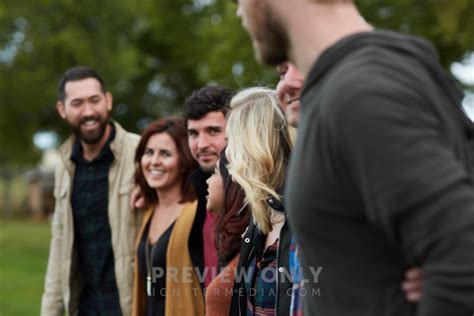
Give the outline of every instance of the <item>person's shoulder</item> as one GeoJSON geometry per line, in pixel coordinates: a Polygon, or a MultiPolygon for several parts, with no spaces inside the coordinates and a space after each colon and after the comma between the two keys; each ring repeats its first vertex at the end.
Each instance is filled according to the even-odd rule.
{"type": "Polygon", "coordinates": [[[57,167],[64,167],[65,162],[69,160],[70,159],[73,148],[76,138],[74,135],[70,135],[58,148],[57,150],[60,158],[59,161],[60,162],[57,167]]]}
{"type": "Polygon", "coordinates": [[[193,200],[189,201],[183,203],[183,211],[193,211],[197,210],[198,205],[198,201],[195,197],[193,200]]]}
{"type": "Polygon", "coordinates": [[[414,68],[421,68],[413,59],[407,56],[404,56],[395,51],[389,49],[385,49],[375,46],[367,46],[356,51],[348,56],[335,67],[332,78],[338,78],[337,82],[340,85],[351,85],[355,82],[364,83],[366,87],[369,82],[380,82],[380,79],[390,81],[402,79],[399,75],[405,73],[404,79],[411,79],[410,74],[414,74],[414,68]]]}
{"type": "Polygon", "coordinates": [[[124,128],[116,121],[112,120],[112,122],[116,131],[116,139],[136,145],[137,145],[140,139],[140,135],[133,133],[128,131],[124,128]]]}
{"type": "Polygon", "coordinates": [[[130,132],[126,131],[125,136],[126,141],[128,141],[135,144],[138,144],[140,140],[140,135],[130,132]]]}
{"type": "Polygon", "coordinates": [[[365,34],[359,38],[354,39],[353,43],[344,49],[347,51],[341,55],[341,59],[335,62],[332,72],[332,77],[339,77],[338,83],[343,84],[366,79],[374,82],[382,79],[388,81],[399,81],[403,80],[412,81],[421,72],[426,72],[426,59],[431,63],[437,63],[437,56],[435,52],[427,42],[415,37],[411,37],[393,32],[374,32],[365,34]]]}
{"type": "Polygon", "coordinates": [[[375,46],[367,46],[353,53],[350,58],[341,61],[341,65],[336,69],[325,87],[325,92],[322,94],[323,100],[326,100],[332,110],[339,111],[339,107],[343,108],[356,106],[358,104],[365,107],[372,100],[401,100],[410,101],[415,99],[419,102],[423,91],[420,77],[425,77],[425,70],[418,60],[409,56],[405,56],[395,50],[389,49],[385,49],[375,46]]]}

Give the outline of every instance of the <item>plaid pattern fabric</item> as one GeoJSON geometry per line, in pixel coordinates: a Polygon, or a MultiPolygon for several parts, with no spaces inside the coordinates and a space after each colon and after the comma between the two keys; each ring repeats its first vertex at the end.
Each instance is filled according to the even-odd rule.
{"type": "Polygon", "coordinates": [[[302,302],[302,298],[300,293],[302,278],[301,264],[298,252],[298,248],[294,239],[292,238],[290,246],[289,266],[292,278],[293,283],[290,310],[290,316],[303,316],[302,302]]]}
{"type": "Polygon", "coordinates": [[[247,301],[247,316],[274,316],[276,312],[275,307],[277,291],[277,285],[276,281],[277,273],[277,259],[278,239],[275,243],[268,247],[263,253],[261,258],[253,258],[249,267],[254,269],[252,281],[253,287],[250,283],[246,283],[247,301]]]}
{"type": "Polygon", "coordinates": [[[88,161],[83,158],[83,148],[78,140],[74,143],[71,159],[76,165],[71,200],[74,221],[75,247],[79,256],[79,264],[85,278],[85,285],[81,293],[79,305],[79,315],[121,315],[121,310],[115,276],[114,261],[114,256],[111,241],[111,234],[108,215],[108,172],[114,158],[110,145],[115,136],[115,130],[112,125],[112,132],[99,155],[93,161],[88,161]]]}

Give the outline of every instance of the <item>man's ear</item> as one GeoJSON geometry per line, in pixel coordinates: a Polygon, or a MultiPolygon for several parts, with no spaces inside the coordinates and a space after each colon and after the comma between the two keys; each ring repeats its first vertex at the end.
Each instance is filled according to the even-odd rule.
{"type": "Polygon", "coordinates": [[[65,105],[64,102],[59,100],[58,102],[57,100],[56,107],[57,111],[61,118],[66,119],[65,109],[65,105]]]}
{"type": "Polygon", "coordinates": [[[106,100],[107,108],[109,112],[112,110],[113,102],[113,97],[111,93],[110,92],[106,92],[105,95],[106,100]]]}

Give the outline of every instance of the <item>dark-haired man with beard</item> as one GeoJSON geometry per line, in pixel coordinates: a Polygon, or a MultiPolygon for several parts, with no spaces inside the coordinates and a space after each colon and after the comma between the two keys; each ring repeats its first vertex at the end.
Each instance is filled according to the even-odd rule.
{"type": "Polygon", "coordinates": [[[323,268],[316,284],[305,283],[304,315],[394,315],[458,316],[471,315],[474,310],[474,189],[467,136],[474,128],[461,109],[462,91],[440,66],[436,53],[430,44],[421,39],[392,32],[375,30],[360,15],[352,0],[238,0],[238,14],[250,35],[258,61],[275,66],[286,61],[294,63],[306,80],[301,96],[301,109],[297,143],[292,159],[285,193],[290,224],[299,243],[303,268],[323,268]],[[420,265],[423,275],[423,296],[417,305],[406,300],[400,286],[406,267],[420,265]]]}
{"type": "Polygon", "coordinates": [[[191,175],[191,180],[196,190],[199,202],[196,218],[196,225],[194,225],[190,240],[190,246],[202,244],[203,250],[203,265],[209,270],[205,275],[204,286],[207,287],[215,275],[218,267],[217,262],[217,255],[214,240],[214,235],[216,215],[206,209],[207,199],[207,183],[206,181],[214,169],[219,158],[221,152],[227,144],[226,133],[225,135],[226,123],[225,117],[229,109],[230,100],[236,92],[224,86],[208,85],[194,91],[185,101],[183,109],[183,115],[187,124],[189,148],[193,157],[198,163],[200,168],[191,175]],[[201,226],[198,222],[202,222],[201,226]]]}
{"type": "Polygon", "coordinates": [[[129,195],[133,185],[133,156],[140,137],[124,130],[117,122],[110,120],[109,113],[112,108],[112,96],[110,92],[106,92],[102,78],[92,69],[84,67],[73,67],[64,74],[59,83],[59,99],[57,103],[57,110],[61,118],[65,120],[73,131],[73,135],[58,149],[62,159],[55,172],[55,187],[54,191],[56,202],[52,225],[52,238],[41,311],[41,315],[61,315],[66,311],[68,315],[131,315],[133,252],[137,219],[129,207],[129,195]]]}

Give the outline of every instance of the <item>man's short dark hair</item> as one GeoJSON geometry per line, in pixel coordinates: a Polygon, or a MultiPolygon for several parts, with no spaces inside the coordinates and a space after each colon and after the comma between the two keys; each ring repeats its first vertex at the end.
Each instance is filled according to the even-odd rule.
{"type": "Polygon", "coordinates": [[[218,111],[226,115],[229,108],[230,101],[235,94],[233,90],[221,86],[209,85],[194,91],[185,101],[183,111],[183,115],[186,120],[199,120],[210,112],[218,111]]]}
{"type": "Polygon", "coordinates": [[[64,73],[59,81],[58,88],[58,99],[64,102],[65,98],[65,86],[67,82],[72,81],[76,81],[85,79],[90,78],[94,78],[100,82],[102,92],[105,92],[105,85],[103,80],[97,72],[93,69],[88,67],[81,66],[77,66],[69,69],[64,73]]]}

